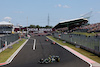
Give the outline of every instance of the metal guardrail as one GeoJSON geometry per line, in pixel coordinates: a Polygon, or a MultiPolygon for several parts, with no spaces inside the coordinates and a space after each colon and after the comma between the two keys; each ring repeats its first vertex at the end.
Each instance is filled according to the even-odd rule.
{"type": "Polygon", "coordinates": [[[58,33],[54,33],[53,36],[62,40],[66,41],[75,45],[77,45],[84,49],[85,49],[96,54],[100,56],[100,38],[94,36],[90,36],[88,37],[84,35],[80,35],[70,34],[58,33]]]}
{"type": "Polygon", "coordinates": [[[0,39],[0,49],[1,49],[6,46],[15,41],[19,39],[19,34],[8,34],[4,36],[1,36],[0,39]]]}

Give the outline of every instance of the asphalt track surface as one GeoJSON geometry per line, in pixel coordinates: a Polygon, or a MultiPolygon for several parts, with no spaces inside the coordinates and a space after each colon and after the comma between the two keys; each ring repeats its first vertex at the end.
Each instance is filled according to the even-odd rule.
{"type": "Polygon", "coordinates": [[[10,64],[9,64],[3,67],[89,67],[89,64],[88,64],[71,53],[65,49],[60,46],[56,44],[56,45],[51,44],[51,43],[50,39],[49,41],[45,41],[46,37],[44,36],[34,36],[36,37],[31,37],[29,40],[17,55],[10,64]],[[50,55],[56,55],[60,56],[60,60],[61,58],[60,62],[56,62],[47,64],[39,64],[38,62],[40,58],[46,58],[50,55]],[[32,49],[33,43],[34,42],[33,39],[36,39],[36,50],[34,50],[32,49]]]}

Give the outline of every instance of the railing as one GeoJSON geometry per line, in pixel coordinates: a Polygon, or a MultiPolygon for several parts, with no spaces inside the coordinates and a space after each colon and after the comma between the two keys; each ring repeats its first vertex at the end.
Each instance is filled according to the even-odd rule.
{"type": "Polygon", "coordinates": [[[1,49],[6,46],[15,41],[19,39],[19,34],[8,34],[4,36],[1,36],[0,39],[0,49],[1,49]]]}
{"type": "Polygon", "coordinates": [[[96,54],[100,56],[100,38],[98,37],[92,36],[88,36],[88,37],[84,35],[80,35],[70,34],[58,33],[54,33],[53,36],[60,39],[68,42],[77,46],[77,45],[84,49],[85,49],[96,54]]]}

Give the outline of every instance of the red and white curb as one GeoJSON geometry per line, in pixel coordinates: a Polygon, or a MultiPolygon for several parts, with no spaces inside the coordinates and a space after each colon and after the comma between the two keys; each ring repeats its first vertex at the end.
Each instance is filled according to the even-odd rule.
{"type": "Polygon", "coordinates": [[[27,39],[15,52],[8,58],[6,62],[2,63],[0,63],[0,66],[3,66],[8,64],[11,63],[11,62],[18,53],[23,47],[27,42],[29,39],[27,39]]]}
{"type": "Polygon", "coordinates": [[[0,66],[7,65],[6,61],[5,63],[0,63],[0,66]]]}
{"type": "MultiPolygon", "coordinates": [[[[56,42],[56,43],[67,50],[75,55],[89,64],[90,64],[90,67],[100,67],[100,64],[96,62],[91,59],[90,59],[87,57],[72,49],[66,46],[62,46],[62,45],[56,42]]],[[[51,40],[55,42],[55,41],[49,38],[51,40]]],[[[48,38],[48,37],[47,36],[47,38],[48,38]]]]}

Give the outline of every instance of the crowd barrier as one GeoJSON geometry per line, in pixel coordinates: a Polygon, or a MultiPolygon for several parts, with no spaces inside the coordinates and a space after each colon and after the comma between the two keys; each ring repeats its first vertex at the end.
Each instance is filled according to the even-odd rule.
{"type": "Polygon", "coordinates": [[[70,43],[76,46],[78,46],[86,50],[94,53],[98,55],[99,57],[100,55],[100,38],[93,36],[88,36],[88,37],[84,35],[71,34],[57,33],[56,33],[51,34],[56,38],[58,38],[65,41],[70,43]]]}
{"type": "Polygon", "coordinates": [[[0,49],[4,48],[5,47],[10,44],[19,39],[19,34],[6,34],[8,35],[1,36],[0,39],[0,49]]]}

